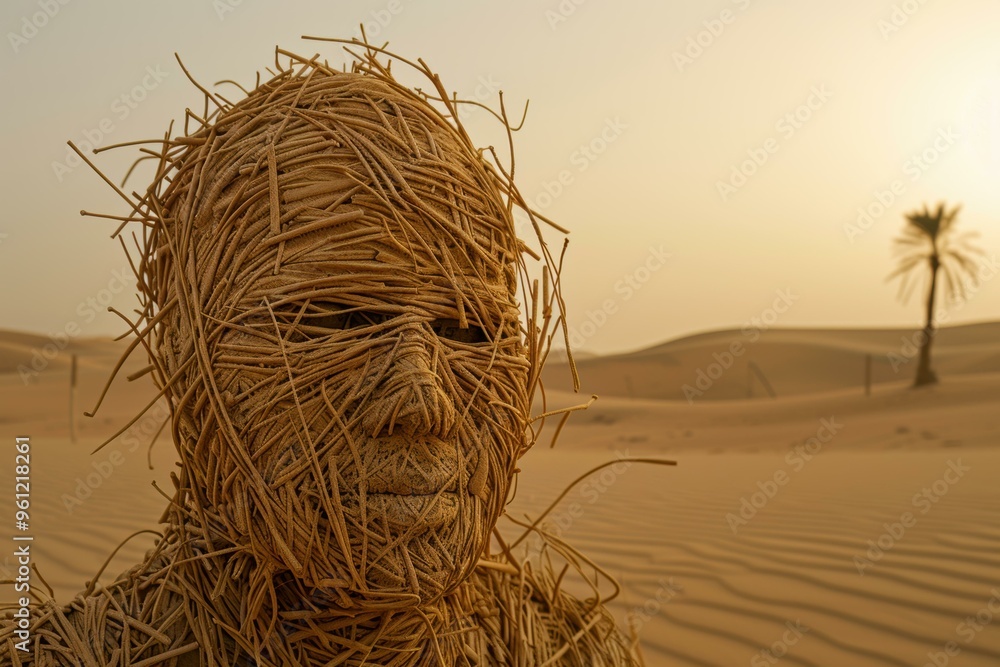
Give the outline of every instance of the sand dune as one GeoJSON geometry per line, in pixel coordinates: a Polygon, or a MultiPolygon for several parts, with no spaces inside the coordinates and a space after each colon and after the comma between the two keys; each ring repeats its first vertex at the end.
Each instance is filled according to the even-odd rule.
{"type": "MultiPolygon", "coordinates": [[[[524,458],[512,515],[535,515],[578,474],[605,461],[642,456],[677,459],[676,469],[620,462],[579,484],[545,521],[550,530],[578,547],[620,580],[623,592],[612,606],[623,622],[630,615],[641,634],[647,665],[941,666],[994,666],[1000,664],[1000,495],[996,479],[1000,464],[1000,373],[989,364],[999,327],[981,325],[943,331],[937,342],[942,385],[912,392],[906,377],[883,377],[866,398],[853,371],[838,375],[838,359],[860,359],[869,351],[890,349],[897,332],[772,332],[766,350],[778,399],[738,399],[739,370],[719,380],[735,400],[663,400],[667,384],[657,369],[697,369],[732,333],[707,334],[632,355],[581,361],[586,389],[604,395],[589,409],[570,418],[554,450],[544,441],[524,458]],[[782,339],[802,351],[795,363],[783,363],[782,339]],[[632,377],[633,399],[624,394],[626,376],[632,377]]],[[[97,454],[89,453],[155,396],[149,378],[116,383],[96,419],[78,418],[76,445],[67,437],[68,353],[63,352],[26,385],[16,368],[45,339],[0,334],[0,419],[6,439],[28,433],[33,441],[36,556],[42,573],[62,600],[81,590],[115,545],[135,531],[154,527],[166,502],[152,484],[167,488],[174,457],[166,439],[154,446],[150,471],[145,446],[163,414],[155,412],[97,454]]],[[[91,408],[122,345],[96,340],[72,342],[80,360],[78,411],[91,408]]],[[[154,538],[143,533],[128,543],[110,564],[105,579],[139,560],[154,538]]],[[[548,393],[549,406],[579,403],[584,397],[554,390],[548,393]]],[[[7,456],[0,470],[0,496],[9,498],[12,474],[7,456]]],[[[137,355],[121,375],[134,373],[144,364],[137,355]]]]}
{"type": "MultiPolygon", "coordinates": [[[[836,451],[832,447],[798,469],[779,454],[680,454],[676,471],[636,465],[572,494],[552,518],[551,527],[620,577],[625,592],[616,609],[623,614],[631,611],[640,619],[645,657],[650,665],[770,665],[765,649],[788,665],[922,665],[951,640],[962,648],[953,665],[994,665],[1000,662],[1000,628],[988,625],[973,635],[961,623],[980,612],[998,592],[1000,526],[995,525],[1000,501],[994,482],[1000,454],[986,450],[944,450],[907,453],[836,451]],[[971,469],[923,514],[924,504],[913,506],[913,496],[934,483],[949,469],[949,460],[971,469]],[[767,484],[781,470],[789,479],[769,499],[757,483],[767,484]],[[905,511],[914,515],[915,523],[890,537],[884,524],[895,525],[905,511]],[[890,548],[870,557],[868,540],[881,541],[890,548]],[[800,638],[789,632],[788,624],[805,628],[800,638]],[[740,515],[743,497],[753,508],[740,515]],[[575,502],[583,511],[569,511],[575,502]]],[[[593,452],[534,452],[524,468],[521,503],[537,508],[574,472],[603,458],[593,452]]]]}
{"type": "MultiPolygon", "coordinates": [[[[581,391],[633,398],[706,401],[768,395],[759,377],[749,372],[749,364],[754,363],[779,397],[864,387],[866,355],[871,355],[873,383],[889,383],[913,377],[919,340],[917,330],[748,329],[697,334],[631,353],[580,358],[577,365],[582,381],[581,391]],[[685,386],[694,389],[686,393],[685,386]]],[[[1000,372],[1000,322],[941,328],[933,340],[935,367],[943,376],[1000,372]]],[[[547,365],[545,379],[551,389],[571,389],[570,374],[563,363],[547,365]]]]}
{"type": "MultiPolygon", "coordinates": [[[[560,443],[603,442],[612,448],[635,443],[661,451],[738,452],[778,452],[794,446],[814,435],[822,418],[834,417],[845,425],[837,437],[838,449],[880,450],[895,449],[910,451],[932,448],[983,447],[1000,445],[1000,373],[943,377],[941,384],[913,392],[908,379],[876,385],[868,398],[857,388],[798,396],[724,401],[662,401],[603,395],[587,410],[575,414],[560,434],[560,443]]],[[[580,404],[585,397],[567,392],[548,391],[548,408],[580,404]]]]}

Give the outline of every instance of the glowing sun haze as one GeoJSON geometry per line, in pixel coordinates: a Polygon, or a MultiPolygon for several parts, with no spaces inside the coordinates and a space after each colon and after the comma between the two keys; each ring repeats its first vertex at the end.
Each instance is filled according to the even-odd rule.
{"type": "MultiPolygon", "coordinates": [[[[795,297],[777,326],[921,326],[919,303],[900,304],[885,277],[894,266],[890,243],[903,227],[905,212],[940,201],[963,205],[958,227],[978,231],[988,260],[1000,250],[1000,4],[986,0],[927,1],[849,0],[837,4],[730,0],[686,3],[559,1],[496,4],[399,0],[348,3],[304,2],[282,6],[250,0],[185,0],[168,4],[51,2],[5,3],[2,81],[6,92],[2,178],[6,206],[0,232],[5,327],[53,333],[74,322],[84,336],[120,333],[124,326],[98,302],[115,292],[114,306],[129,311],[136,303],[115,273],[125,267],[122,249],[108,237],[115,223],[79,218],[79,209],[122,214],[126,208],[88,168],[68,161],[65,142],[109,144],[157,137],[188,108],[201,115],[202,99],[173,58],[175,50],[201,84],[232,78],[248,87],[273,58],[273,45],[342,62],[339,46],[299,40],[300,35],[350,37],[364,21],[372,38],[399,53],[424,59],[459,96],[495,105],[501,88],[512,116],[531,100],[526,126],[517,135],[517,181],[530,202],[572,231],[563,286],[579,348],[600,353],[637,348],[696,331],[740,327],[786,293],[795,297]]],[[[1000,318],[1000,270],[992,259],[969,302],[952,312],[948,324],[1000,318]]],[[[505,146],[493,120],[472,108],[464,120],[477,143],[505,146]]],[[[97,164],[114,179],[122,176],[137,152],[125,149],[96,156],[97,164]]],[[[126,190],[144,190],[150,171],[140,169],[126,190]]],[[[237,87],[224,83],[217,89],[232,100],[241,96],[237,87]]]]}

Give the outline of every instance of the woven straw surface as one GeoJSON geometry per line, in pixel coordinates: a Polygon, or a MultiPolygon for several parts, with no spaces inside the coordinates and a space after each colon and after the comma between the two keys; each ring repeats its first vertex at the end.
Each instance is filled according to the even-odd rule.
{"type": "Polygon", "coordinates": [[[541,422],[528,417],[548,343],[561,324],[558,267],[541,237],[541,226],[494,155],[476,150],[434,74],[419,64],[436,92],[425,96],[399,84],[374,47],[361,47],[350,72],[288,54],[286,64],[236,104],[206,91],[206,112],[185,135],[157,142],[155,179],[123,224],[136,223],[134,262],[142,305],[133,349],[145,348],[156,384],[171,405],[171,426],[181,465],[160,538],[145,560],[105,588],[90,588],[66,606],[48,600],[34,608],[29,653],[14,650],[14,623],[0,621],[1,664],[158,665],[451,665],[632,664],[631,652],[601,603],[601,572],[572,549],[525,524],[518,549],[510,549],[495,528],[509,499],[518,458],[534,443],[541,422]],[[514,208],[526,210],[540,251],[532,251],[515,234],[514,208]],[[592,588],[584,601],[561,590],[567,569],[592,588]],[[527,559],[523,544],[543,544],[527,559]]]}

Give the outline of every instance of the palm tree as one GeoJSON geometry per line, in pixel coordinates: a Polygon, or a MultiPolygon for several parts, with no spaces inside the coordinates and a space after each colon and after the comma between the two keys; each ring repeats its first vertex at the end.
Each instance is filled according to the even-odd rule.
{"type": "Polygon", "coordinates": [[[955,299],[963,297],[966,291],[966,283],[961,279],[973,275],[976,267],[973,257],[982,251],[968,243],[974,233],[956,234],[955,221],[961,205],[947,212],[942,201],[933,215],[925,204],[922,212],[918,211],[906,215],[907,224],[901,236],[895,239],[897,252],[900,256],[899,267],[887,277],[887,281],[901,275],[900,298],[905,302],[911,293],[915,282],[910,280],[914,272],[926,265],[930,270],[930,279],[926,299],[926,317],[921,343],[919,360],[914,387],[937,383],[937,377],[931,368],[931,345],[935,330],[934,323],[936,291],[938,283],[939,271],[944,275],[948,298],[955,299]]]}

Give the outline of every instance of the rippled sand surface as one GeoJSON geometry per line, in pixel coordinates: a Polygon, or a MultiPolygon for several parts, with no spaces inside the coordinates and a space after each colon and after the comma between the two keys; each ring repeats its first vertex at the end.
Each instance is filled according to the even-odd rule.
{"type": "MultiPolygon", "coordinates": [[[[904,381],[879,383],[870,399],[850,388],[763,399],[694,402],[608,395],[570,420],[554,450],[544,441],[524,459],[512,515],[535,515],[579,474],[604,462],[620,461],[579,483],[546,519],[547,526],[618,578],[623,590],[612,606],[624,625],[628,616],[639,632],[646,665],[707,665],[984,666],[1000,664],[1000,375],[967,373],[926,392],[911,392],[904,381]],[[676,459],[677,468],[623,463],[625,456],[676,459]]],[[[68,356],[61,355],[27,385],[19,378],[17,363],[36,341],[11,334],[0,340],[0,422],[9,455],[0,456],[0,498],[12,498],[14,437],[29,434],[32,442],[32,532],[36,564],[58,598],[66,600],[82,588],[121,540],[136,531],[154,528],[166,502],[153,483],[168,491],[174,451],[165,437],[152,450],[153,471],[147,465],[147,445],[160,420],[156,413],[96,454],[89,453],[155,396],[146,380],[116,385],[96,419],[78,418],[74,445],[68,432],[68,356]]],[[[76,411],[91,408],[120,347],[99,340],[76,345],[81,365],[76,411]]],[[[155,538],[147,532],[129,541],[107,567],[106,579],[140,560],[155,538]]],[[[551,404],[568,405],[581,398],[554,392],[551,404]]],[[[0,566],[11,572],[12,557],[0,552],[0,566]]],[[[585,381],[600,384],[596,371],[585,381]]]]}

